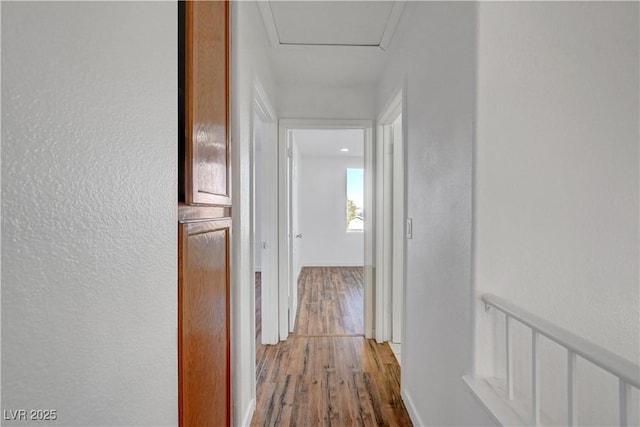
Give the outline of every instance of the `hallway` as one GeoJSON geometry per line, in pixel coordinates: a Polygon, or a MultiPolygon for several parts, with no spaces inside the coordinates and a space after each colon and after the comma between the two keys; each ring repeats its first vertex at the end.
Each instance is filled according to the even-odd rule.
{"type": "MultiPolygon", "coordinates": [[[[1,258],[1,409],[14,418],[26,407],[56,420],[3,420],[2,425],[191,426],[184,422],[185,335],[194,354],[190,377],[215,391],[196,394],[194,416],[202,415],[223,388],[234,425],[409,424],[397,388],[415,426],[494,426],[501,423],[488,401],[515,413],[521,425],[640,425],[640,33],[640,2],[443,2],[399,1],[228,1],[227,35],[203,37],[202,45],[219,47],[190,50],[229,70],[212,76],[203,89],[187,83],[187,62],[186,11],[174,2],[2,2],[2,25],[1,258]],[[352,319],[342,319],[342,332],[319,320],[279,345],[256,348],[254,268],[261,267],[264,281],[294,288],[285,279],[284,241],[295,239],[276,206],[287,198],[286,180],[276,175],[288,161],[283,124],[363,122],[371,139],[367,191],[376,190],[376,171],[384,171],[385,112],[401,98],[406,207],[404,211],[405,286],[403,292],[402,366],[398,368],[386,346],[364,340],[352,319]],[[568,351],[494,307],[486,311],[485,294],[497,298],[602,349],[632,373],[611,376],[572,350],[568,351]],[[195,298],[192,313],[203,320],[186,335],[181,282],[186,274],[202,285],[188,290],[220,290],[225,298],[195,298]],[[256,115],[263,123],[266,181],[254,172],[256,115]],[[262,186],[271,223],[256,240],[255,191],[262,186]],[[184,269],[185,241],[194,245],[192,269],[184,269]],[[213,381],[201,372],[223,367],[225,379],[213,381]],[[228,359],[215,364],[205,342],[228,359]],[[260,264],[254,264],[256,247],[265,249],[260,264]],[[197,105],[209,114],[193,114],[197,105]]],[[[383,243],[384,198],[374,193],[374,206],[364,211],[372,247],[362,262],[365,273],[365,334],[384,342],[393,331],[385,315],[392,302],[381,278],[393,277],[379,259],[394,248],[383,243]]],[[[285,291],[263,294],[265,327],[270,343],[286,330],[285,291]]],[[[203,28],[219,31],[224,27],[203,16],[203,28]]],[[[309,242],[313,236],[302,220],[299,233],[309,242]]],[[[344,222],[346,199],[337,222],[344,222]]]]}
{"type": "Polygon", "coordinates": [[[388,345],[365,339],[362,335],[362,269],[350,267],[315,267],[303,269],[299,282],[299,310],[295,332],[285,341],[273,346],[264,346],[259,343],[261,325],[259,308],[261,295],[260,274],[256,273],[256,317],[257,405],[251,426],[293,425],[308,426],[323,425],[327,426],[378,425],[408,426],[412,425],[400,395],[400,368],[388,345]]]}

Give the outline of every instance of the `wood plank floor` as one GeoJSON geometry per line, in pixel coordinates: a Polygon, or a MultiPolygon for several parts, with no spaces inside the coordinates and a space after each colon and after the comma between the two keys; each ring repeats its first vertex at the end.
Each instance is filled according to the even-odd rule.
{"type": "Polygon", "coordinates": [[[364,284],[363,267],[357,267],[304,267],[300,274],[298,284],[298,294],[299,304],[294,334],[311,336],[324,335],[364,335],[363,319],[364,284]]]}
{"type": "MultiPolygon", "coordinates": [[[[358,303],[355,295],[363,292],[362,268],[305,268],[299,282],[299,315],[295,332],[285,341],[273,346],[260,345],[261,322],[258,312],[256,317],[257,405],[251,426],[412,426],[411,422],[400,396],[400,368],[388,345],[365,339],[362,335],[362,295],[358,303]]],[[[256,308],[260,308],[260,275],[256,274],[256,308]]]]}

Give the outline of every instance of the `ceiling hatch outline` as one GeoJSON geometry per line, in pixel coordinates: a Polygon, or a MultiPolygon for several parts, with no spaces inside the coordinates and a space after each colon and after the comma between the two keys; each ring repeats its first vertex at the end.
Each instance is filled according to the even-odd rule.
{"type": "MultiPolygon", "coordinates": [[[[277,48],[282,47],[351,47],[356,48],[381,50],[386,51],[390,44],[405,6],[406,0],[394,0],[381,37],[379,43],[346,43],[306,42],[282,42],[278,31],[278,27],[276,21],[271,4],[273,2],[269,1],[259,1],[257,2],[265,27],[268,36],[272,46],[277,48]]],[[[368,2],[361,2],[363,6],[368,2]]],[[[299,3],[304,4],[304,2],[299,3]]]]}

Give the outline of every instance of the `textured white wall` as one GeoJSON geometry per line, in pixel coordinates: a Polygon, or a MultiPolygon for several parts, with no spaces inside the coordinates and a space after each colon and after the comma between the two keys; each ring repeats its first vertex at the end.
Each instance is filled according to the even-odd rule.
{"type": "Polygon", "coordinates": [[[408,92],[404,114],[407,121],[407,216],[413,218],[413,239],[407,241],[406,263],[407,267],[403,347],[402,386],[403,395],[418,425],[491,425],[492,421],[471,396],[461,378],[472,369],[473,318],[472,313],[472,166],[475,77],[475,9],[472,3],[441,2],[408,2],[389,52],[391,57],[380,86],[378,103],[379,111],[402,84],[406,72],[408,92]]]}
{"type": "Polygon", "coordinates": [[[109,426],[114,425],[177,425],[177,320],[176,152],[177,12],[173,3],[19,2],[2,5],[2,285],[2,409],[57,409],[57,421],[17,423],[23,425],[109,426]]]}
{"type": "Polygon", "coordinates": [[[299,168],[300,174],[299,186],[300,218],[301,231],[303,235],[301,259],[301,266],[363,266],[364,260],[364,232],[346,232],[346,168],[362,168],[364,164],[364,159],[359,157],[336,157],[302,157],[299,168]]]}
{"type": "MultiPolygon", "coordinates": [[[[638,364],[640,357],[639,213],[639,3],[546,3],[482,3],[479,10],[475,278],[478,293],[493,292],[638,364]]],[[[590,425],[610,425],[617,422],[617,383],[585,367],[581,379],[579,423],[590,425]]],[[[564,404],[564,356],[548,348],[543,365],[555,372],[543,378],[542,409],[562,424],[566,422],[564,404]]],[[[492,317],[478,309],[478,371],[491,374],[496,360],[491,353],[492,317]]]]}
{"type": "Polygon", "coordinates": [[[251,151],[252,123],[254,115],[254,98],[253,90],[255,79],[260,81],[271,101],[275,104],[274,90],[275,86],[266,53],[269,44],[257,6],[254,1],[231,2],[231,22],[232,34],[231,55],[232,61],[231,84],[231,113],[233,148],[233,225],[232,308],[233,312],[232,327],[232,347],[234,424],[244,425],[249,422],[255,397],[255,286],[253,266],[254,249],[251,243],[251,237],[253,232],[251,151]]]}

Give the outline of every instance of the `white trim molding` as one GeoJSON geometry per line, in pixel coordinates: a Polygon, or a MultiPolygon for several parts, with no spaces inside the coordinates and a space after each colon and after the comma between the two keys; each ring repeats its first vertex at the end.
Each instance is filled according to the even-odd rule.
{"type": "Polygon", "coordinates": [[[265,27],[266,32],[273,47],[279,47],[280,43],[275,22],[269,1],[256,1],[257,5],[260,11],[265,27]]]}
{"type": "Polygon", "coordinates": [[[256,400],[255,398],[251,400],[243,417],[241,425],[242,427],[246,427],[250,426],[252,418],[256,408],[256,400]]]}
{"type": "Polygon", "coordinates": [[[401,17],[404,10],[406,0],[396,0],[393,5],[391,13],[387,22],[387,24],[379,45],[380,49],[386,51],[390,44],[401,17]]]}

